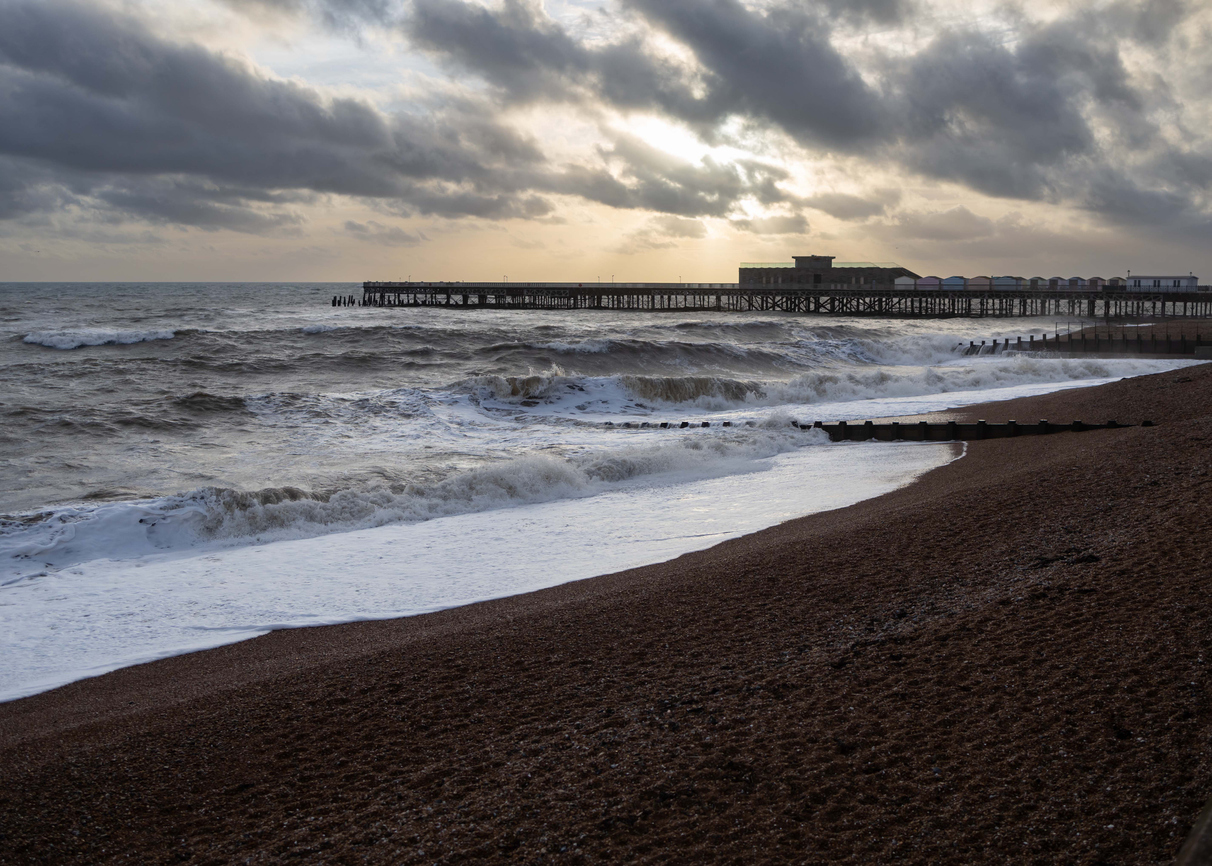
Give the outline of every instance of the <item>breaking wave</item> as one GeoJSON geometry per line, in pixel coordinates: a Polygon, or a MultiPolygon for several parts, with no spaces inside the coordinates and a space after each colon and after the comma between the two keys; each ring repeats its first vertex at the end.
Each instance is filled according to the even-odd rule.
{"type": "Polygon", "coordinates": [[[174,339],[177,331],[164,329],[144,330],[126,330],[95,328],[81,328],[52,331],[38,331],[27,334],[23,339],[24,343],[43,346],[60,350],[68,350],[86,347],[108,345],[126,345],[149,341],[174,339]]]}
{"type": "Polygon", "coordinates": [[[1093,359],[1047,359],[1023,355],[986,357],[974,362],[895,366],[828,365],[781,380],[702,375],[680,376],[621,375],[601,377],[567,375],[558,368],[522,376],[479,376],[453,386],[452,390],[469,392],[484,405],[520,406],[541,412],[616,411],[679,409],[713,411],[859,401],[879,398],[906,397],[1135,375],[1156,369],[1147,360],[1139,363],[1093,359]]]}
{"type": "Polygon", "coordinates": [[[295,487],[273,487],[250,492],[212,486],[160,499],[67,506],[24,515],[0,517],[0,586],[86,561],[105,558],[121,559],[202,547],[230,547],[406,523],[518,505],[589,496],[642,480],[669,483],[755,471],[763,467],[755,462],[806,445],[828,441],[821,431],[795,429],[783,413],[773,413],[764,425],[753,429],[704,431],[659,444],[554,457],[535,454],[488,464],[425,483],[370,487],[352,486],[326,491],[310,491],[295,487]]]}

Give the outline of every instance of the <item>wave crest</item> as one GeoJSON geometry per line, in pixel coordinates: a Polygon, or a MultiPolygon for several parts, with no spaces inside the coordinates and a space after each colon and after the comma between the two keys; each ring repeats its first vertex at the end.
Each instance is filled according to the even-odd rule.
{"type": "Polygon", "coordinates": [[[794,429],[785,418],[778,418],[768,427],[712,431],[647,446],[591,451],[564,457],[530,455],[481,466],[431,482],[389,486],[353,486],[327,491],[310,491],[293,486],[271,487],[249,492],[212,486],[161,499],[67,506],[34,514],[0,518],[0,584],[98,558],[121,559],[196,547],[228,547],[422,521],[464,513],[594,495],[630,482],[662,476],[662,482],[690,480],[754,471],[763,467],[753,462],[805,445],[827,441],[820,431],[794,429]]]}
{"type": "Polygon", "coordinates": [[[93,328],[82,328],[51,331],[37,331],[25,335],[22,342],[60,350],[69,350],[85,347],[108,345],[127,345],[141,342],[174,339],[177,331],[168,329],[132,330],[93,328]]]}

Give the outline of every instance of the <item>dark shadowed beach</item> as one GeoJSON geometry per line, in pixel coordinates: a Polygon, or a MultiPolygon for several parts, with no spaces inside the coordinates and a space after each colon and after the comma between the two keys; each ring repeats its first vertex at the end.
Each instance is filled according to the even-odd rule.
{"type": "Polygon", "coordinates": [[[255,640],[122,670],[0,706],[0,863],[527,862],[1157,863],[1173,859],[1212,788],[1212,680],[1212,365],[951,413],[957,419],[1155,422],[1155,426],[968,443],[966,456],[898,491],[848,508],[804,518],[659,565],[411,619],[275,632],[255,640]]]}

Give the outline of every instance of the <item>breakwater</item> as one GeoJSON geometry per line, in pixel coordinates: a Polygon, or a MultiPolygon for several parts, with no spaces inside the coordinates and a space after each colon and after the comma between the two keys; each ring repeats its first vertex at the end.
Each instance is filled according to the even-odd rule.
{"type": "MultiPolygon", "coordinates": [[[[855,423],[843,421],[831,423],[817,421],[808,423],[791,422],[791,426],[804,430],[821,429],[833,442],[852,441],[910,441],[929,442],[966,441],[1112,429],[1136,426],[1111,420],[1100,423],[1091,423],[1078,420],[1066,423],[1056,423],[1045,420],[1023,424],[1013,420],[1003,423],[988,423],[983,420],[967,423],[953,421],[904,423],[900,422],[879,423],[869,420],[855,423]]],[[[695,429],[710,428],[711,422],[622,422],[621,428],[695,429]]],[[[1154,423],[1146,419],[1140,426],[1151,427],[1154,423]]],[[[731,427],[733,422],[725,421],[720,426],[731,427]]],[[[756,422],[749,421],[744,426],[756,427],[756,422]]],[[[617,426],[612,422],[606,422],[607,427],[617,426]]]]}
{"type": "Polygon", "coordinates": [[[1046,353],[1067,356],[1093,355],[1110,357],[1131,356],[1150,358],[1206,358],[1212,361],[1212,335],[1182,333],[1172,336],[1168,333],[1158,333],[1155,329],[1141,328],[1130,334],[1121,327],[1119,335],[1112,332],[1101,333],[1096,329],[1086,329],[1068,334],[1050,336],[1046,334],[979,342],[971,341],[961,352],[965,355],[1000,354],[1010,352],[1046,353]]]}

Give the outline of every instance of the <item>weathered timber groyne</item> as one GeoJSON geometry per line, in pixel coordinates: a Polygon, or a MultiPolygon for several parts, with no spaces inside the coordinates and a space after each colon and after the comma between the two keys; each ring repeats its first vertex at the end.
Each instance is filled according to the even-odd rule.
{"type": "Polygon", "coordinates": [[[1212,358],[1212,337],[1195,334],[1191,336],[1159,334],[1147,329],[1140,329],[1132,336],[1115,336],[1083,331],[1049,338],[1047,334],[980,342],[971,341],[961,352],[966,355],[1001,354],[1011,352],[1028,352],[1053,354],[1065,356],[1094,355],[1109,357],[1134,356],[1149,358],[1212,358]]]}
{"type": "MultiPolygon", "coordinates": [[[[1094,430],[1116,429],[1133,426],[1110,421],[1103,423],[1071,422],[1067,424],[1042,420],[1032,423],[1019,423],[1013,420],[1003,423],[990,424],[980,420],[974,423],[947,422],[933,423],[923,421],[915,423],[877,423],[870,421],[855,423],[840,422],[833,424],[815,422],[813,426],[824,430],[832,441],[965,441],[1051,434],[1062,432],[1082,432],[1094,430]]],[[[1141,426],[1152,426],[1152,421],[1144,421],[1141,426]]]]}
{"type": "Polygon", "coordinates": [[[712,283],[398,282],[366,281],[359,305],[381,307],[442,307],[455,309],[602,310],[656,312],[775,312],[859,316],[944,318],[949,317],[1016,317],[1035,316],[1212,318],[1212,287],[1202,286],[1193,291],[1059,290],[941,289],[900,288],[882,283],[863,286],[829,284],[780,287],[760,284],[712,283]]]}
{"type": "MultiPolygon", "coordinates": [[[[879,423],[872,421],[827,423],[818,421],[809,423],[791,422],[791,426],[804,430],[821,429],[833,442],[852,441],[909,441],[930,442],[967,441],[1053,434],[1063,432],[1083,432],[1095,430],[1120,429],[1137,425],[1118,423],[1112,420],[1101,423],[1089,423],[1078,420],[1067,423],[1053,423],[1046,420],[1021,424],[1013,420],[1003,423],[990,424],[982,419],[974,423],[948,422],[895,422],[879,423]]],[[[711,422],[644,422],[606,422],[605,426],[626,428],[694,429],[711,428],[711,422]]],[[[743,426],[756,427],[757,421],[742,422],[743,426]]],[[[1152,427],[1154,422],[1146,420],[1139,426],[1152,427]]],[[[734,422],[726,421],[718,426],[732,427],[734,422]]]]}

